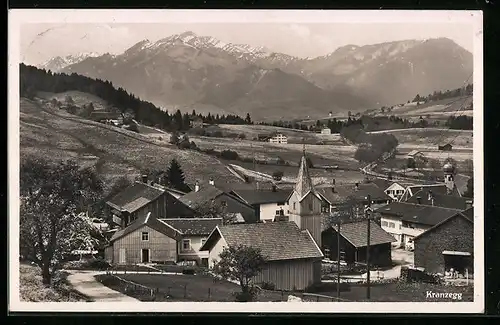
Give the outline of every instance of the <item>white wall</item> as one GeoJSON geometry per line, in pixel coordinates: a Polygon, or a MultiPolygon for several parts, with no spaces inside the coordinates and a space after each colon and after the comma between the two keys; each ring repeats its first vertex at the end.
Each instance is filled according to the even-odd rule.
{"type": "Polygon", "coordinates": [[[221,237],[209,252],[208,257],[209,267],[211,268],[213,267],[215,262],[219,261],[219,256],[222,252],[225,247],[227,247],[227,244],[221,237]]]}
{"type": "Polygon", "coordinates": [[[274,219],[276,215],[276,211],[281,209],[282,208],[284,212],[284,215],[288,215],[289,206],[286,203],[282,205],[278,205],[277,203],[267,203],[265,204],[261,204],[259,208],[260,212],[260,220],[274,220],[274,219]]]}
{"type": "Polygon", "coordinates": [[[394,245],[403,243],[402,242],[402,221],[397,219],[398,218],[394,218],[383,216],[381,218],[381,228],[393,236],[398,242],[393,243],[394,245]]]}
{"type": "Polygon", "coordinates": [[[202,245],[202,240],[207,238],[208,237],[194,236],[183,236],[183,238],[178,242],[178,246],[179,258],[193,257],[204,258],[208,258],[208,251],[200,251],[200,249],[202,245]],[[186,250],[183,249],[183,241],[186,239],[190,240],[190,249],[186,250]]]}

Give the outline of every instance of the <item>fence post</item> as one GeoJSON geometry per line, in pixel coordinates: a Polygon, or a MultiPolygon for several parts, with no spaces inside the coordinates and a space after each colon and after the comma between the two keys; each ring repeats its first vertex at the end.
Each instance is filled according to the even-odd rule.
{"type": "Polygon", "coordinates": [[[184,284],[184,298],[187,298],[187,284],[184,284]]]}

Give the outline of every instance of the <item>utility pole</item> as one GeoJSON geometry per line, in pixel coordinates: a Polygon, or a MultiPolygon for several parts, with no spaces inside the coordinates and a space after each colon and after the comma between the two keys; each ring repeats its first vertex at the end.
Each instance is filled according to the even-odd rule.
{"type": "Polygon", "coordinates": [[[367,299],[370,299],[370,252],[371,220],[371,197],[369,194],[367,197],[368,202],[365,210],[365,214],[367,223],[367,248],[366,255],[367,275],[367,299]]]}

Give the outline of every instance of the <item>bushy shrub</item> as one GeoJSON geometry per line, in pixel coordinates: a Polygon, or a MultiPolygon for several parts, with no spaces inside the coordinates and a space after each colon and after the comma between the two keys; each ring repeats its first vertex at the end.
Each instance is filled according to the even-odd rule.
{"type": "Polygon", "coordinates": [[[182,270],[182,274],[187,275],[194,275],[195,273],[195,269],[193,268],[185,268],[182,270]]]}
{"type": "Polygon", "coordinates": [[[261,283],[260,287],[264,290],[275,290],[275,284],[270,282],[264,282],[262,283],[261,283]]]}
{"type": "Polygon", "coordinates": [[[258,288],[254,287],[250,287],[246,292],[234,292],[233,294],[235,297],[235,301],[238,302],[250,302],[255,301],[257,297],[259,292],[258,288]]]}
{"type": "Polygon", "coordinates": [[[238,153],[234,151],[230,150],[223,150],[221,153],[221,158],[228,160],[237,160],[239,157],[238,153]]]}

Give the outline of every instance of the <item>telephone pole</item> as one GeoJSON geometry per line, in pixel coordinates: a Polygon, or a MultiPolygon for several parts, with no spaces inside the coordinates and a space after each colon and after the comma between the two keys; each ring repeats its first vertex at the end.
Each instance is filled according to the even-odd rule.
{"type": "Polygon", "coordinates": [[[367,223],[367,248],[366,255],[367,275],[367,299],[370,299],[370,252],[371,220],[371,197],[369,194],[367,197],[368,202],[365,210],[365,214],[367,223]]]}

